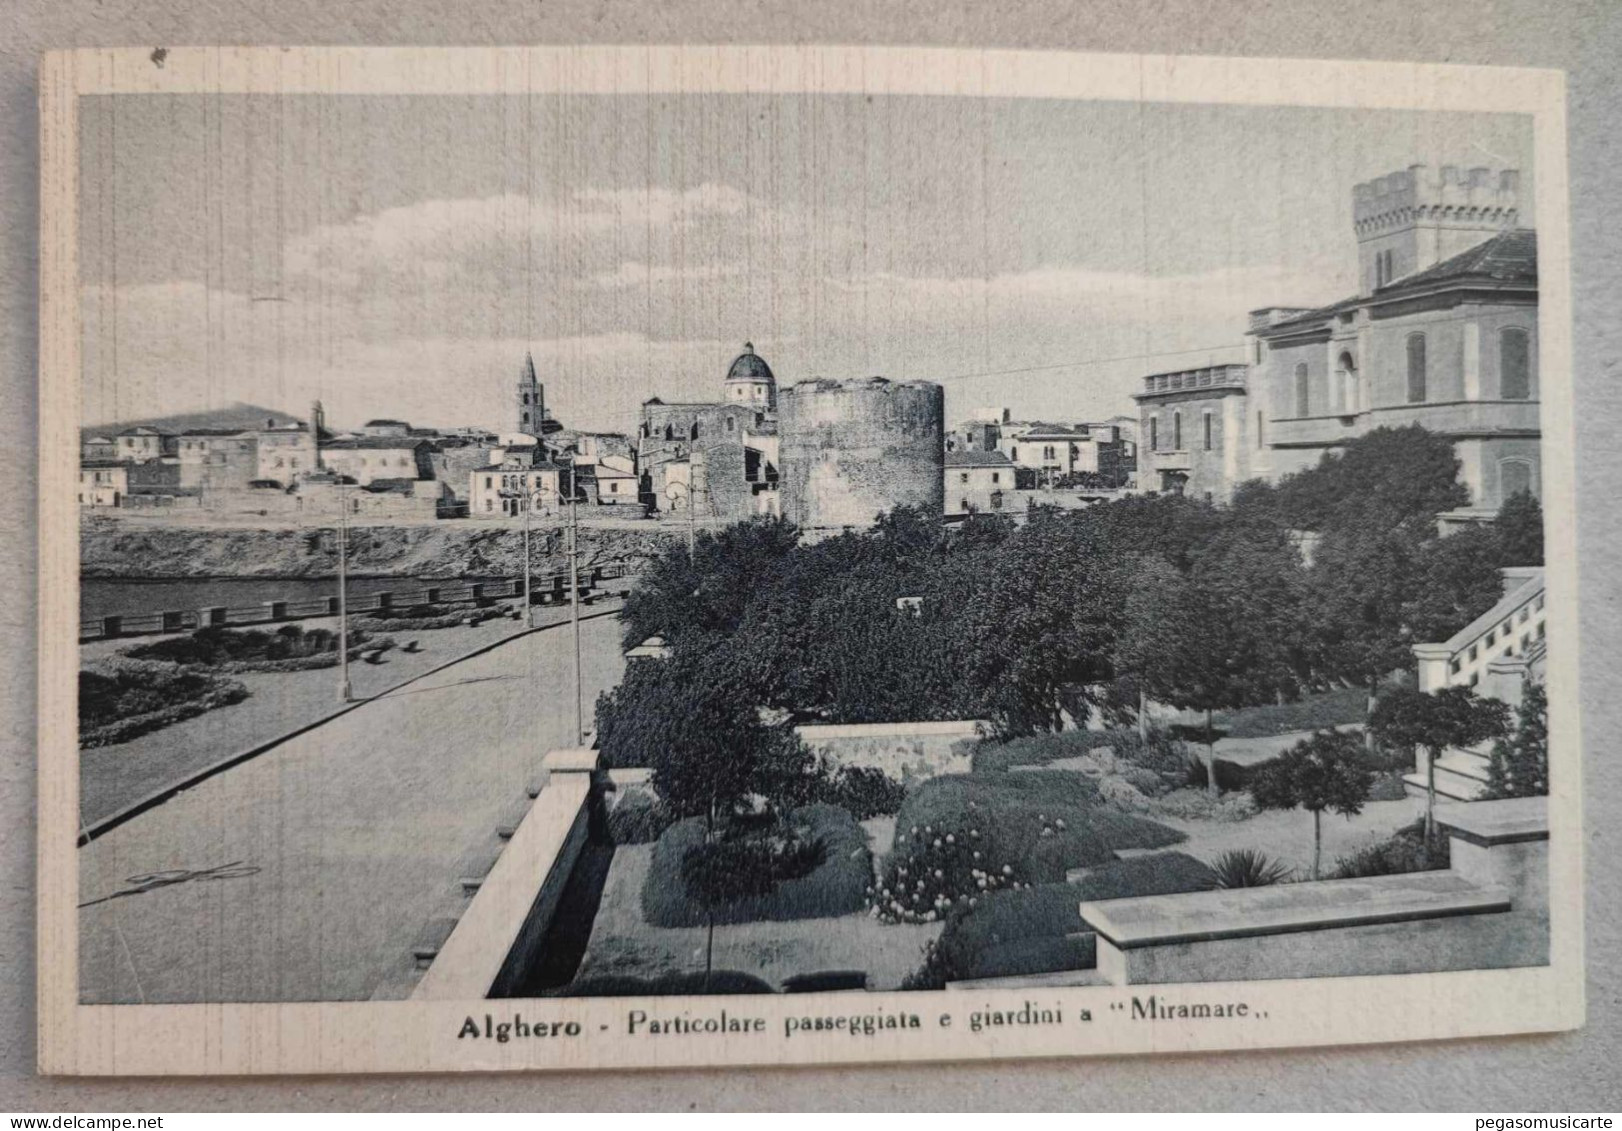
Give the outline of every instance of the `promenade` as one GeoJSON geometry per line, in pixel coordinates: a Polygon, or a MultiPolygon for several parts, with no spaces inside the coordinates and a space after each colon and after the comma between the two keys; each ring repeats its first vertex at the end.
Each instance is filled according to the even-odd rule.
{"type": "MultiPolygon", "coordinates": [[[[550,748],[575,744],[571,631],[565,626],[524,635],[386,694],[207,780],[109,831],[80,850],[80,997],[85,1003],[356,1000],[387,991],[411,970],[410,946],[427,919],[456,912],[464,900],[456,883],[463,858],[496,847],[495,828],[550,748]],[[159,872],[181,882],[141,882],[159,872]]],[[[602,617],[581,623],[586,726],[598,693],[616,685],[623,671],[618,618],[602,617]]]]}

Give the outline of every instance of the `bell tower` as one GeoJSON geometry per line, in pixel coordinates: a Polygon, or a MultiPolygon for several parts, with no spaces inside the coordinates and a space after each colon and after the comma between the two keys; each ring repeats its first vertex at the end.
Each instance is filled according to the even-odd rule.
{"type": "Polygon", "coordinates": [[[516,394],[516,432],[537,437],[541,435],[545,418],[544,397],[544,386],[539,382],[531,353],[527,352],[520,374],[516,394]]]}

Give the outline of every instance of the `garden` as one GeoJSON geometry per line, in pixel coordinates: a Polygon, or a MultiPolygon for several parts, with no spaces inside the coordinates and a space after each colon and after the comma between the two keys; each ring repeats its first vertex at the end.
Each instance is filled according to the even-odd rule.
{"type": "Polygon", "coordinates": [[[1249,484],[1223,509],[1179,497],[1134,497],[1077,512],[1035,512],[1024,526],[977,515],[953,531],[905,509],[880,517],[874,527],[807,544],[781,520],[761,520],[707,533],[656,561],[624,608],[627,643],[663,635],[669,657],[636,663],[596,707],[603,764],[647,772],[648,781],[618,795],[605,823],[615,854],[571,993],[637,980],[647,993],[722,983],[741,993],[816,984],[930,988],[965,979],[1089,971],[1095,943],[1078,907],[1100,900],[1446,868],[1432,816],[1436,796],[1412,797],[1399,776],[1416,751],[1495,742],[1493,795],[1535,791],[1547,780],[1540,721],[1459,688],[1428,696],[1412,688],[1411,641],[1445,638],[1497,601],[1503,567],[1540,556],[1541,518],[1529,497],[1512,498],[1496,521],[1441,539],[1433,516],[1463,500],[1452,446],[1419,429],[1379,430],[1280,485],[1249,484]],[[908,781],[818,760],[797,738],[793,725],[915,722],[980,719],[987,730],[965,773],[908,781]],[[1299,551],[1301,530],[1318,535],[1310,560],[1299,551]]]}

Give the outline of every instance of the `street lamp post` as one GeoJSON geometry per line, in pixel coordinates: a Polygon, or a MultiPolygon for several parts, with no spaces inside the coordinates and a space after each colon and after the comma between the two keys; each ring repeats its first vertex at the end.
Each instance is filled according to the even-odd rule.
{"type": "Polygon", "coordinates": [[[344,490],[344,477],[339,474],[337,484],[338,512],[338,589],[339,634],[338,643],[340,680],[338,695],[340,702],[351,702],[353,697],[348,667],[349,635],[347,612],[347,500],[344,490]]]}
{"type": "Polygon", "coordinates": [[[572,462],[569,467],[569,542],[571,613],[574,656],[574,675],[576,746],[584,746],[582,673],[578,575],[578,511],[576,495],[575,466],[572,462]]]}

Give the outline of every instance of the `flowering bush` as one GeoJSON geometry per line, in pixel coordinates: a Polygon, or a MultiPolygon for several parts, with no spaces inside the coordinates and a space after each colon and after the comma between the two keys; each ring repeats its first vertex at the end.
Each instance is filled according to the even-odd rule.
{"type": "Polygon", "coordinates": [[[886,922],[934,922],[954,908],[972,908],[989,893],[1063,881],[1070,868],[1103,864],[1113,859],[1115,848],[1154,848],[1180,842],[1184,835],[1158,824],[1101,807],[1099,786],[1078,774],[1060,771],[958,775],[930,779],[909,796],[898,815],[894,844],[868,900],[869,914],[886,922]]]}

